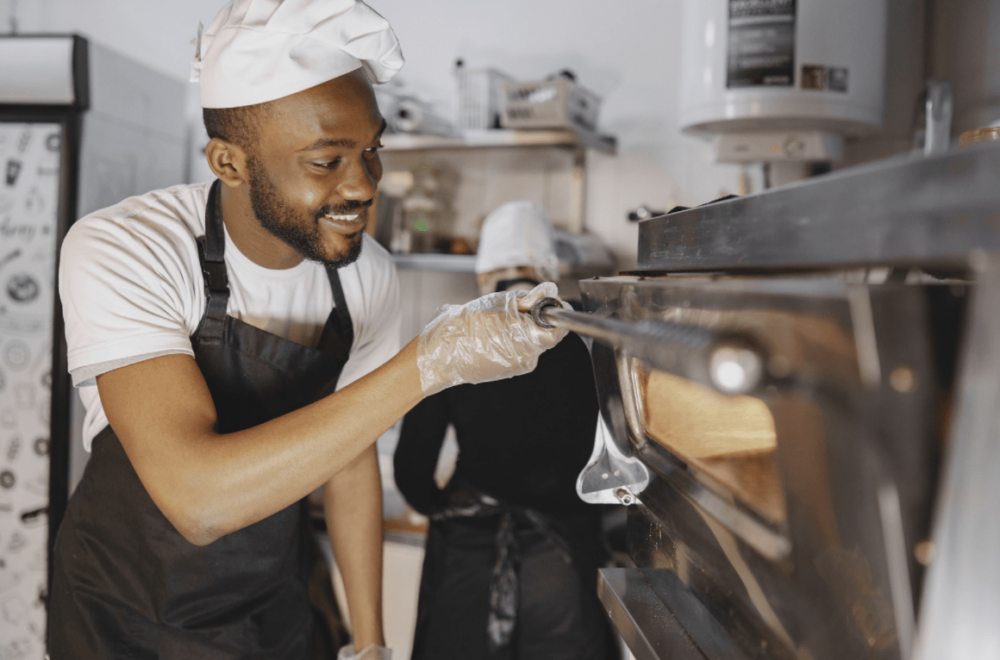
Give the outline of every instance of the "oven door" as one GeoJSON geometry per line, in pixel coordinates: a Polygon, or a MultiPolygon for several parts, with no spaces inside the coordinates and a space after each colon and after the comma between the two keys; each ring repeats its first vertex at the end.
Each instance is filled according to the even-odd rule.
{"type": "Polygon", "coordinates": [[[649,322],[696,328],[752,346],[763,372],[754,390],[736,395],[720,392],[719,377],[703,377],[718,366],[659,356],[653,339],[644,348],[593,343],[592,352],[603,418],[594,456],[577,483],[581,497],[592,502],[621,502],[629,505],[628,548],[636,569],[604,571],[599,585],[603,602],[637,658],[901,658],[910,647],[922,568],[912,552],[927,536],[952,364],[935,358],[936,335],[958,332],[955,327],[931,327],[929,310],[939,325],[957,325],[963,302],[961,291],[949,287],[850,284],[838,279],[620,277],[581,281],[585,308],[593,314],[639,325],[649,322]]]}

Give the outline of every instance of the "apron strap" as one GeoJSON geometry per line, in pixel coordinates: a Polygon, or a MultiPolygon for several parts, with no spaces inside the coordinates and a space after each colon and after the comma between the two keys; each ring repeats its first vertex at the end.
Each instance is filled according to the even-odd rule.
{"type": "MultiPolygon", "coordinates": [[[[220,344],[223,337],[230,293],[224,256],[225,242],[221,206],[220,183],[217,179],[211,186],[206,207],[205,236],[198,238],[199,259],[204,279],[206,300],[206,309],[194,336],[205,344],[220,344]]],[[[335,305],[324,327],[317,349],[329,355],[345,360],[349,358],[354,336],[353,324],[337,269],[327,266],[327,272],[335,305]]]]}
{"type": "Polygon", "coordinates": [[[326,268],[335,305],[325,325],[318,344],[317,349],[328,354],[345,360],[349,358],[354,338],[354,332],[353,323],[343,290],[337,269],[327,266],[326,268]]]}
{"type": "Polygon", "coordinates": [[[205,236],[198,238],[199,259],[204,279],[206,302],[206,311],[194,336],[205,344],[221,344],[224,333],[226,314],[230,294],[224,256],[225,243],[221,209],[220,181],[216,180],[211,186],[206,209],[205,236]]]}

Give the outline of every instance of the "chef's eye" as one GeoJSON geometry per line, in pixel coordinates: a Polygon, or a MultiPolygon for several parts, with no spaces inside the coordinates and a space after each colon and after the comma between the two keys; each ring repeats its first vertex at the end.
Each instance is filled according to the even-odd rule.
{"type": "Polygon", "coordinates": [[[314,163],[316,166],[328,169],[332,169],[336,167],[340,163],[341,159],[336,157],[334,160],[328,161],[318,162],[314,163]]]}
{"type": "Polygon", "coordinates": [[[383,148],[384,145],[380,142],[378,144],[365,150],[366,153],[371,154],[376,154],[379,149],[383,148]]]}

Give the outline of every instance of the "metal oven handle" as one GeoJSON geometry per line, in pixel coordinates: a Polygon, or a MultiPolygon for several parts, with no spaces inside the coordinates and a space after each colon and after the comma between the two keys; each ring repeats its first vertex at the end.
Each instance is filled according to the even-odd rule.
{"type": "Polygon", "coordinates": [[[632,377],[631,360],[636,357],[652,367],[709,385],[726,394],[744,394],[753,392],[763,387],[765,356],[763,349],[747,337],[717,333],[704,328],[655,320],[626,321],[568,310],[555,298],[543,298],[534,305],[531,312],[536,323],[543,328],[557,327],[590,337],[613,348],[617,357],[623,410],[628,428],[635,441],[634,448],[647,464],[680,493],[763,556],[773,561],[782,561],[790,554],[791,544],[786,535],[770,528],[702,483],[680,465],[675,464],[655,448],[642,426],[642,404],[632,377]]]}
{"type": "Polygon", "coordinates": [[[763,383],[765,359],[762,348],[746,337],[721,334],[703,328],[656,320],[625,321],[565,309],[556,298],[546,297],[538,301],[531,309],[532,318],[539,327],[565,329],[625,351],[653,367],[711,386],[726,394],[745,394],[757,390],[763,383]]]}

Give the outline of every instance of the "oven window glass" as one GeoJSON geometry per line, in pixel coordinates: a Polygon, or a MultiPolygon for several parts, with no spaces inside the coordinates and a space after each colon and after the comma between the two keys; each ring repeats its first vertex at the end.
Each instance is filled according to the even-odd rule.
{"type": "Polygon", "coordinates": [[[636,360],[633,369],[639,386],[642,420],[648,436],[696,470],[704,473],[766,519],[776,523],[785,521],[786,507],[775,456],[777,444],[774,420],[768,407],[758,398],[747,396],[726,396],[709,387],[669,374],[645,368],[636,360]]]}

